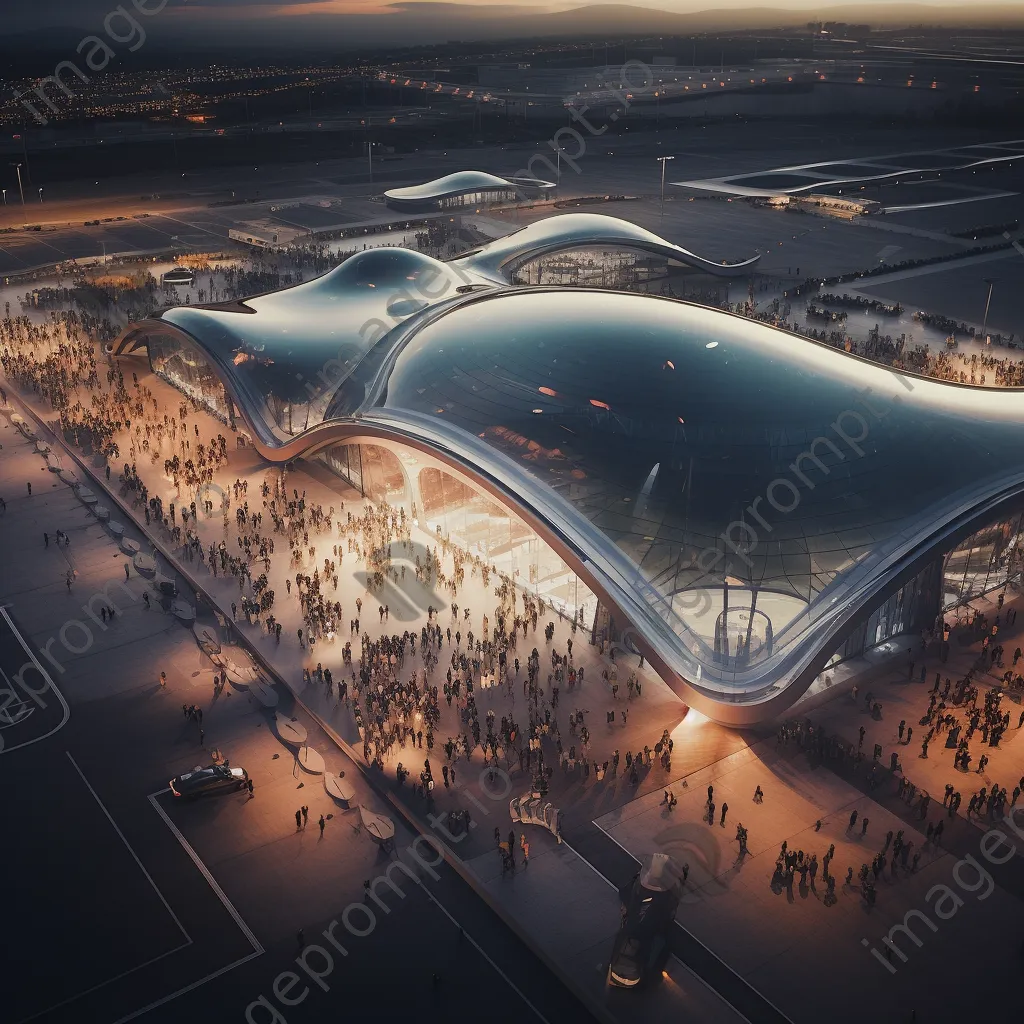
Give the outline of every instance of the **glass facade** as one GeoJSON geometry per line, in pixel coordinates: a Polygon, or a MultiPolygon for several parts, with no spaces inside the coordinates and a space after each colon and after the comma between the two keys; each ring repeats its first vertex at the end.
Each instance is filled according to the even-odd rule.
{"type": "Polygon", "coordinates": [[[432,541],[446,540],[471,555],[479,558],[522,589],[540,597],[569,617],[590,625],[597,610],[597,598],[547,543],[524,523],[485,494],[437,467],[419,467],[420,456],[408,450],[394,451],[380,444],[335,445],[320,453],[317,458],[373,502],[404,507],[412,520],[432,541]]]}
{"type": "Polygon", "coordinates": [[[408,496],[405,475],[399,460],[393,452],[381,445],[335,445],[320,454],[319,459],[373,502],[386,502],[392,505],[404,504],[408,496]]]}
{"type": "Polygon", "coordinates": [[[591,622],[598,603],[594,595],[553,549],[520,520],[485,495],[440,469],[424,468],[417,474],[420,499],[419,517],[421,526],[438,538],[446,538],[465,550],[485,560],[499,572],[513,580],[521,588],[538,595],[570,617],[582,615],[580,622],[591,622]]]}
{"type": "Polygon", "coordinates": [[[1003,587],[1011,580],[1019,579],[1022,572],[1024,513],[994,523],[966,539],[946,557],[943,570],[943,609],[949,609],[995,589],[1003,587]]]}
{"type": "Polygon", "coordinates": [[[859,655],[900,634],[915,633],[933,626],[939,613],[938,588],[939,570],[935,563],[925,569],[891,596],[879,607],[847,639],[830,661],[831,665],[859,655]]]}
{"type": "Polygon", "coordinates": [[[441,209],[445,209],[502,202],[515,202],[520,195],[513,189],[492,189],[485,191],[479,191],[444,197],[437,202],[441,209]]]}
{"type": "Polygon", "coordinates": [[[513,282],[517,284],[563,286],[578,286],[627,289],[668,275],[668,261],[666,257],[653,256],[634,251],[589,249],[580,249],[550,254],[521,266],[515,271],[513,282]]]}
{"type": "Polygon", "coordinates": [[[148,351],[150,363],[153,372],[205,407],[226,424],[229,420],[229,405],[225,390],[220,378],[199,349],[178,336],[155,333],[148,337],[148,351]]]}

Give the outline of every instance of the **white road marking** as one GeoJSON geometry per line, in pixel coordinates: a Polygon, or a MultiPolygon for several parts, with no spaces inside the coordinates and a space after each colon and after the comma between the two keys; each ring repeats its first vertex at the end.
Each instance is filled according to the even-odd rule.
{"type": "Polygon", "coordinates": [[[139,1017],[160,1006],[164,1005],[185,994],[198,988],[208,982],[261,955],[262,949],[258,952],[254,952],[190,984],[127,1015],[117,1019],[113,1024],[124,1024],[139,1017]]]}
{"type": "Polygon", "coordinates": [[[414,879],[431,902],[435,904],[450,921],[459,928],[463,935],[501,978],[512,989],[543,1024],[550,1024],[538,1008],[534,1006],[526,996],[491,958],[471,935],[463,929],[457,920],[437,898],[433,895],[418,877],[414,879]]]}
{"type": "Polygon", "coordinates": [[[208,883],[222,904],[243,933],[257,955],[264,953],[264,948],[234,907],[209,870],[158,802],[157,798],[171,790],[165,789],[148,795],[149,801],[208,883]]]}
{"type": "Polygon", "coordinates": [[[26,1024],[120,980],[178,952],[192,945],[193,940],[171,908],[163,895],[135,852],[69,751],[65,751],[66,755],[87,788],[120,838],[184,937],[184,942],[140,964],[79,992],[28,1017],[22,1019],[18,1024],[26,1024]]]}
{"type": "Polygon", "coordinates": [[[96,991],[147,967],[192,945],[192,939],[189,940],[141,964],[80,992],[31,1016],[22,1019],[18,1024],[27,1024],[96,991]]]}
{"type": "MultiPolygon", "coordinates": [[[[50,688],[63,708],[63,717],[59,724],[46,733],[12,746],[8,746],[0,741],[0,754],[10,752],[27,746],[45,739],[59,731],[68,721],[70,717],[70,710],[68,704],[50,676],[38,661],[23,636],[14,624],[4,605],[0,605],[0,615],[6,623],[25,651],[33,664],[47,682],[50,688]]],[[[11,691],[15,693],[13,683],[0,665],[0,672],[11,691]]]]}
{"type": "Polygon", "coordinates": [[[121,830],[93,788],[70,752],[66,750],[66,755],[87,788],[120,838],[180,931],[188,943],[193,942],[188,933],[149,873],[131,846],[121,830]]]}

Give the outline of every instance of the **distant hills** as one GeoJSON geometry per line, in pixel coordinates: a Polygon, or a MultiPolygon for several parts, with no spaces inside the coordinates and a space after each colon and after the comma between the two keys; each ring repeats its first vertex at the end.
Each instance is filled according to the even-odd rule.
{"type": "MultiPolygon", "coordinates": [[[[159,64],[173,53],[179,66],[193,58],[209,59],[211,55],[257,55],[265,61],[268,50],[282,57],[394,47],[404,49],[417,44],[539,38],[590,39],[603,36],[621,37],[801,28],[811,21],[836,22],[890,29],[910,26],[989,29],[1024,29],[1024,3],[987,3],[937,4],[911,3],[845,4],[798,10],[765,7],[719,8],[683,13],[623,4],[592,4],[569,8],[557,2],[550,7],[503,4],[486,5],[403,0],[375,7],[368,5],[349,15],[317,10],[314,4],[305,5],[303,12],[282,17],[258,16],[256,8],[237,3],[224,6],[206,3],[172,6],[146,22],[147,43],[132,55],[121,46],[109,70],[159,64]]],[[[0,39],[0,74],[44,73],[51,60],[74,59],[78,42],[91,33],[102,32],[102,16],[95,19],[80,9],[74,19],[90,22],[86,27],[54,26],[27,32],[6,31],[0,39]]]]}

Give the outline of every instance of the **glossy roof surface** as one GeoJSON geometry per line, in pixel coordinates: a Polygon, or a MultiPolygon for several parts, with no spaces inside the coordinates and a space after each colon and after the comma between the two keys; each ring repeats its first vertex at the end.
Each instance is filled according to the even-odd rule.
{"type": "Polygon", "coordinates": [[[730,276],[748,273],[761,257],[756,256],[735,264],[724,264],[709,260],[664,239],[632,222],[599,214],[573,213],[547,217],[489,243],[480,249],[453,259],[452,264],[498,280],[508,281],[516,269],[525,263],[549,254],[581,248],[627,248],[662,256],[719,276],[730,276]]]}
{"type": "Polygon", "coordinates": [[[307,403],[314,394],[319,404],[316,420],[322,419],[335,392],[388,331],[412,314],[431,305],[458,297],[457,289],[482,280],[422,253],[398,247],[384,247],[359,252],[325,275],[299,285],[241,301],[203,306],[179,306],[160,311],[158,320],[178,327],[197,340],[229,370],[234,383],[245,393],[250,408],[265,422],[272,420],[263,409],[268,395],[294,403],[307,403]]]}
{"type": "Polygon", "coordinates": [[[479,190],[515,188],[518,184],[536,188],[554,188],[556,183],[546,182],[538,179],[508,178],[477,170],[466,170],[452,173],[422,184],[386,190],[384,196],[389,199],[412,201],[427,201],[479,190]]]}
{"type": "Polygon", "coordinates": [[[929,537],[993,495],[1024,484],[1019,394],[956,387],[934,380],[910,378],[759,323],[698,306],[638,295],[577,290],[535,289],[474,296],[412,331],[375,402],[390,418],[448,437],[457,432],[471,460],[501,476],[512,463],[511,489],[532,494],[556,494],[576,517],[575,537],[594,562],[614,563],[624,584],[643,590],[648,606],[690,647],[707,626],[698,622],[702,593],[721,593],[722,581],[776,595],[775,663],[815,625],[828,626],[830,616],[929,537]]]}
{"type": "Polygon", "coordinates": [[[643,237],[642,230],[598,215],[570,215],[539,223],[449,264],[398,247],[366,250],[315,281],[239,302],[166,309],[126,330],[117,351],[162,331],[175,333],[207,354],[269,458],[291,459],[310,447],[368,431],[425,445],[528,512],[558,538],[674,671],[718,700],[754,699],[797,678],[881,589],[999,501],[1024,495],[1021,395],[1017,390],[975,388],[898,373],[799,336],[717,310],[647,295],[586,289],[512,287],[504,277],[512,261],[542,245],[606,236],[643,237]],[[715,620],[724,603],[727,582],[733,611],[758,591],[758,632],[769,614],[774,639],[743,660],[718,657],[714,645],[715,620]],[[306,403],[312,413],[285,433],[279,403],[306,403]]]}

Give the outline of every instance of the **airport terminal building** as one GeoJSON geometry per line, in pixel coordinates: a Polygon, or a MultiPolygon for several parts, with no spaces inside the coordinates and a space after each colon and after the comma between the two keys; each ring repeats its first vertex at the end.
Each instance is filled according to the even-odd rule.
{"type": "Polygon", "coordinates": [[[527,177],[501,177],[482,171],[461,171],[418,185],[392,189],[384,192],[384,199],[389,208],[405,213],[417,213],[475,208],[502,203],[511,203],[551,198],[557,187],[555,183],[527,177]]]}
{"type": "Polygon", "coordinates": [[[745,275],[754,262],[716,264],[626,222],[589,214],[549,218],[445,263],[400,247],[366,250],[314,281],[237,302],[165,309],[130,327],[115,344],[116,355],[145,354],[155,372],[246,433],[267,463],[316,459],[372,501],[406,508],[425,545],[442,537],[477,555],[516,585],[538,593],[595,635],[644,654],[680,698],[716,720],[740,726],[773,717],[798,700],[827,666],[905,633],[933,627],[943,610],[1020,575],[1024,464],[1017,441],[1020,395],[1012,389],[977,388],[906,374],[737,315],[672,299],[606,289],[513,285],[515,274],[532,259],[594,244],[665,253],[712,273],[745,275]]]}

